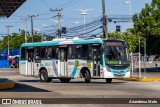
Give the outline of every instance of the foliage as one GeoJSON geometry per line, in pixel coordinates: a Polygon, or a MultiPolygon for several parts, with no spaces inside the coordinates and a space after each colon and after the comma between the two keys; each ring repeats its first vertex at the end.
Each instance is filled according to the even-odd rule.
{"type": "MultiPolygon", "coordinates": [[[[12,36],[6,36],[3,37],[3,40],[0,41],[0,49],[5,49],[3,48],[7,49],[8,47],[8,37],[9,37],[9,43],[10,47],[9,45],[10,49],[16,49],[20,48],[21,44],[24,43],[25,43],[25,35],[24,37],[25,33],[23,29],[20,33],[21,34],[15,33],[13,33],[12,36]]],[[[34,42],[40,42],[41,41],[41,37],[40,34],[36,33],[34,36],[34,42]]],[[[28,34],[27,38],[27,42],[32,42],[32,38],[27,31],[27,36],[28,34]]]]}
{"type": "MultiPolygon", "coordinates": [[[[123,32],[123,33],[118,32],[108,33],[108,38],[120,39],[125,41],[128,47],[129,52],[136,52],[136,50],[138,46],[138,37],[134,34],[129,31],[131,30],[127,30],[127,32],[123,32]]],[[[141,41],[142,43],[144,39],[142,38],[144,37],[140,37],[141,41]]],[[[143,45],[140,46],[143,47],[143,45]]],[[[100,37],[102,37],[101,35],[100,37]]]]}
{"type": "Polygon", "coordinates": [[[133,33],[144,37],[147,39],[147,53],[150,54],[155,54],[160,53],[160,51],[157,46],[160,46],[160,41],[159,43],[160,37],[159,39],[160,35],[160,0],[152,0],[152,3],[151,4],[147,4],[146,3],[145,8],[142,9],[140,13],[138,13],[133,16],[134,28],[133,30],[132,28],[132,32],[135,32],[133,33]]]}

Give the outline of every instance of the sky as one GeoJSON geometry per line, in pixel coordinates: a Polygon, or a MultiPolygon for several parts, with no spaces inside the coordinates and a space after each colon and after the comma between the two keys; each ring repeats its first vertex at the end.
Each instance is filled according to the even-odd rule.
{"type": "MultiPolygon", "coordinates": [[[[30,31],[30,20],[27,15],[34,15],[38,17],[34,17],[33,21],[34,23],[34,30],[36,30],[40,32],[46,32],[50,30],[50,32],[57,30],[57,23],[53,20],[57,20],[57,18],[52,18],[58,13],[51,11],[50,10],[50,9],[54,10],[55,9],[63,9],[61,12],[62,16],[61,21],[61,26],[67,27],[68,28],[84,24],[84,19],[82,15],[81,16],[81,11],[77,10],[78,9],[92,9],[94,10],[89,10],[86,16],[86,23],[92,21],[96,19],[102,15],[102,0],[27,0],[25,3],[8,18],[0,18],[0,36],[4,35],[2,34],[7,34],[7,29],[5,26],[11,25],[14,26],[10,28],[10,33],[15,33],[13,32],[19,33],[19,29],[24,29],[24,23],[23,18],[28,18],[27,23],[27,30],[30,31]],[[54,25],[55,27],[51,26],[54,25]]],[[[129,4],[124,3],[128,0],[106,0],[106,15],[109,16],[115,15],[119,16],[128,15],[131,13],[131,15],[135,14],[140,12],[142,8],[144,8],[146,3],[150,4],[152,0],[131,0],[131,10],[130,12],[129,4]]],[[[119,22],[120,23],[116,23],[110,22],[112,23],[108,23],[108,31],[110,32],[114,32],[116,28],[116,24],[121,26],[121,31],[125,31],[128,27],[133,27],[133,23],[129,24],[128,22],[123,23],[119,22]]]]}

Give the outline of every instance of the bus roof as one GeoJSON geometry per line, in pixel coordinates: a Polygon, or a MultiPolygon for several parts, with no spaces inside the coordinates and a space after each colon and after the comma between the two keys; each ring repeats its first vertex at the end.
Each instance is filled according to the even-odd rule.
{"type": "Polygon", "coordinates": [[[109,40],[114,41],[122,41],[124,40],[110,39],[94,38],[76,38],[78,37],[71,39],[62,38],[58,39],[54,39],[51,41],[36,42],[34,43],[24,43],[20,46],[23,47],[31,47],[46,46],[53,46],[58,45],[73,44],[102,44],[103,42],[103,40],[107,40],[111,41],[109,40]]]}
{"type": "Polygon", "coordinates": [[[101,38],[89,39],[62,39],[64,38],[60,39],[62,40],[58,39],[50,41],[39,42],[31,43],[24,43],[20,46],[23,47],[31,47],[46,46],[53,46],[58,45],[73,44],[92,44],[90,43],[95,44],[93,43],[98,44],[96,43],[100,44],[104,43],[103,42],[101,38]]]}

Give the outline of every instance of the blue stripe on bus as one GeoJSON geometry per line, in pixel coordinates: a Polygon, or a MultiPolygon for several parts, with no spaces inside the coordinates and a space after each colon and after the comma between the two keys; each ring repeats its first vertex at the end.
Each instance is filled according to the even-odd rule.
{"type": "Polygon", "coordinates": [[[71,77],[74,77],[78,68],[75,64],[74,67],[73,71],[71,75],[71,77]]]}
{"type": "Polygon", "coordinates": [[[75,60],[75,62],[72,74],[71,73],[71,77],[74,77],[78,68],[76,65],[76,61],[78,60],[75,60]]]}

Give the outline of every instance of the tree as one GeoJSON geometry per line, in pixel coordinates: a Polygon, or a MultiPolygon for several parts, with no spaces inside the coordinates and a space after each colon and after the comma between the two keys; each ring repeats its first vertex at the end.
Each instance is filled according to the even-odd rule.
{"type": "MultiPolygon", "coordinates": [[[[108,33],[108,38],[119,39],[124,40],[126,42],[129,52],[136,52],[137,51],[138,43],[138,39],[136,35],[131,32],[133,30],[129,29],[127,31],[122,33],[120,32],[118,32],[108,33]]],[[[143,37],[141,37],[141,41],[143,42],[143,37]]],[[[99,36],[102,38],[103,38],[103,35],[99,36]]]]}
{"type": "Polygon", "coordinates": [[[160,16],[160,0],[152,0],[152,2],[149,6],[149,4],[145,4],[145,8],[142,9],[140,13],[136,14],[133,16],[134,28],[132,31],[138,36],[145,37],[147,40],[147,53],[150,54],[155,54],[160,53],[160,49],[158,49],[160,45],[160,16]]]}
{"type": "MultiPolygon", "coordinates": [[[[21,45],[21,44],[25,43],[25,35],[24,37],[25,31],[23,30],[21,30],[20,34],[17,33],[13,33],[12,36],[9,36],[9,41],[10,49],[19,49],[21,45]]],[[[8,36],[4,36],[2,41],[0,43],[0,49],[7,49],[8,47],[8,36]]],[[[36,33],[34,36],[34,42],[40,42],[41,41],[41,37],[40,34],[36,33]]],[[[32,38],[27,31],[27,36],[28,34],[27,39],[28,42],[32,42],[32,38]]]]}

